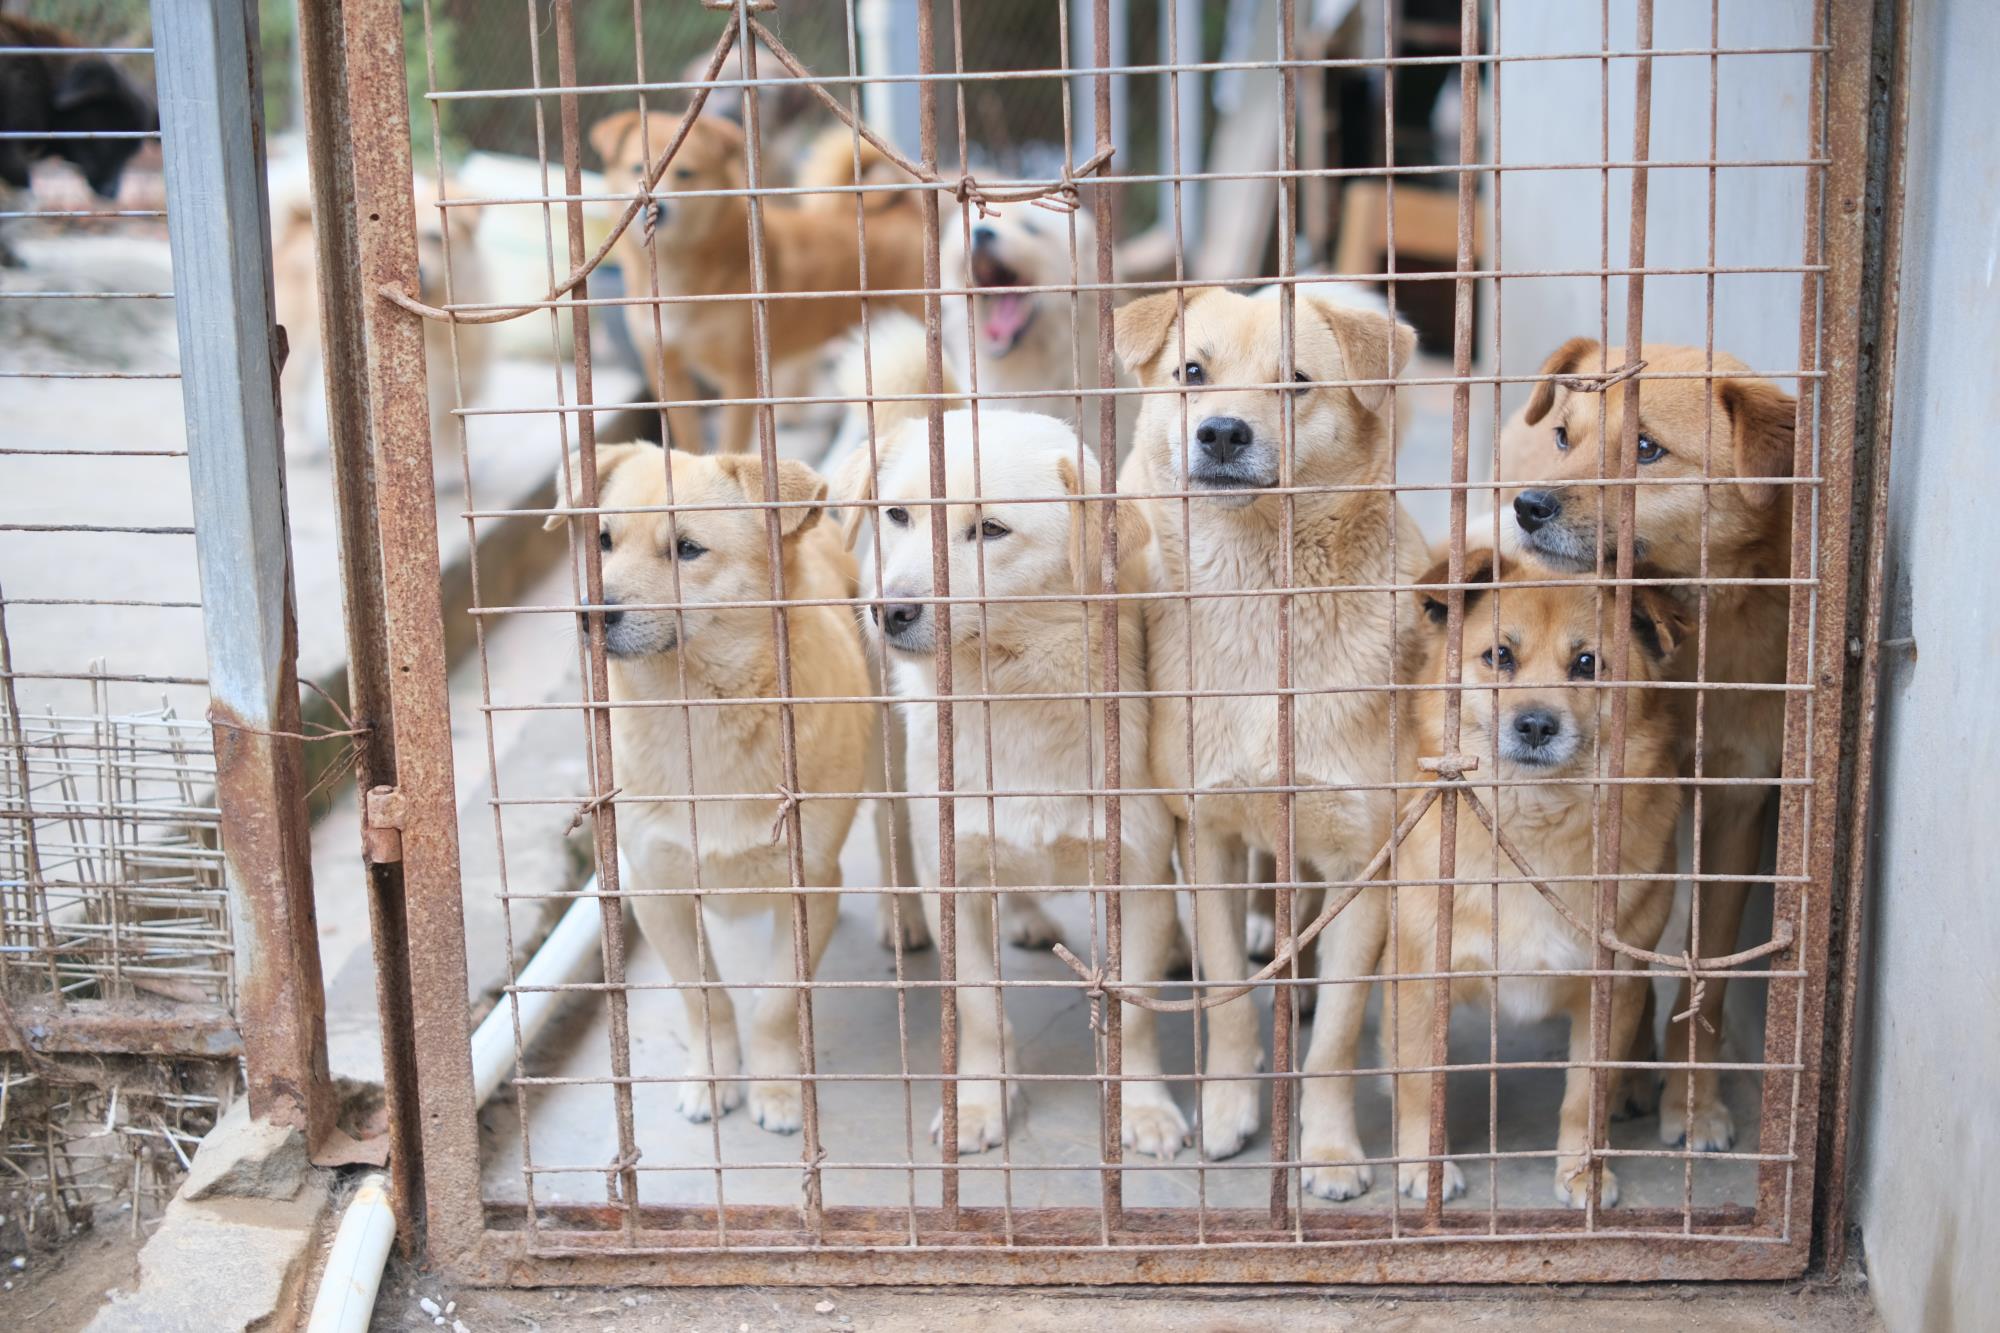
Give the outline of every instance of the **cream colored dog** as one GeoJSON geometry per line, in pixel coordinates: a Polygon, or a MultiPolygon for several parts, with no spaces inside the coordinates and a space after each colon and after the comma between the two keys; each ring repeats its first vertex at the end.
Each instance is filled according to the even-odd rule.
{"type": "MultiPolygon", "coordinates": [[[[1118,353],[1145,386],[1189,389],[1146,397],[1120,489],[1138,492],[1187,491],[1187,500],[1148,501],[1151,585],[1197,598],[1148,604],[1149,689],[1242,691],[1241,696],[1157,700],[1152,714],[1156,785],[1200,794],[1167,798],[1177,818],[1192,819],[1193,846],[1181,846],[1182,873],[1195,884],[1240,884],[1246,878],[1241,847],[1285,855],[1280,795],[1237,790],[1280,786],[1279,600],[1237,592],[1284,587],[1380,589],[1413,582],[1430,560],[1415,524],[1387,491],[1311,491],[1295,495],[1288,545],[1285,497],[1257,493],[1270,487],[1385,485],[1393,478],[1393,443],[1383,413],[1389,390],[1381,384],[1348,387],[1327,381],[1388,379],[1411,354],[1415,333],[1385,317],[1302,294],[1296,303],[1292,388],[1238,388],[1281,381],[1280,303],[1211,288],[1188,291],[1184,321],[1174,292],[1142,298],[1117,312],[1118,353]],[[1288,467],[1284,436],[1288,414],[1294,423],[1288,467]]],[[[1391,694],[1354,688],[1412,678],[1410,599],[1374,591],[1313,591],[1290,598],[1293,781],[1313,789],[1295,796],[1294,838],[1299,859],[1321,880],[1354,880],[1388,836],[1395,801],[1387,785],[1401,768],[1390,747],[1391,694]]],[[[1369,986],[1386,935],[1387,892],[1371,890],[1349,904],[1320,938],[1320,974],[1322,985],[1306,1072],[1351,1070],[1369,986]]],[[[1305,1188],[1325,1198],[1352,1198],[1372,1182],[1354,1123],[1351,1077],[1306,1079],[1302,1114],[1305,1188]]],[[[1243,891],[1223,888],[1196,893],[1197,951],[1206,980],[1229,983],[1247,974],[1243,891]]],[[[1217,1159],[1238,1152],[1259,1127],[1261,1094],[1254,1079],[1224,1076],[1203,1086],[1204,1151],[1217,1159]]],[[[1232,1076],[1253,1073],[1260,1051],[1253,1002],[1248,996],[1210,1010],[1211,1047],[1232,1076]]]]}
{"type": "MultiPolygon", "coordinates": [[[[1593,1026],[1590,978],[1573,974],[1594,966],[1593,920],[1600,788],[1550,782],[1604,771],[1599,736],[1610,717],[1612,696],[1594,685],[1611,667],[1613,597],[1589,582],[1570,587],[1512,587],[1517,579],[1546,579],[1546,571],[1501,561],[1497,589],[1465,592],[1463,681],[1469,686],[1460,697],[1460,751],[1497,764],[1496,780],[1517,785],[1475,791],[1530,864],[1520,868],[1496,852],[1492,833],[1466,808],[1457,812],[1455,879],[1492,876],[1517,882],[1458,885],[1452,903],[1452,971],[1570,973],[1551,977],[1502,977],[1497,983],[1498,1014],[1510,1023],[1568,1018],[1570,1064],[1560,1111],[1554,1191],[1559,1201],[1579,1209],[1587,1204],[1593,1026]],[[1585,930],[1576,929],[1521,875],[1540,875],[1585,930]]],[[[1664,678],[1689,626],[1684,607],[1657,586],[1633,589],[1623,773],[1629,778],[1670,778],[1677,774],[1685,711],[1677,694],[1645,686],[1664,678]]],[[[1620,881],[1614,920],[1618,938],[1642,949],[1653,949],[1671,910],[1679,788],[1661,783],[1622,789],[1618,874],[1661,877],[1620,881]]],[[[1398,1068],[1418,1069],[1432,1064],[1434,981],[1399,981],[1393,1048],[1398,1068]]],[[[1397,974],[1416,976],[1433,971],[1438,899],[1430,892],[1406,888],[1397,898],[1397,974]]],[[[1606,1020],[1611,1060],[1628,1059],[1650,984],[1621,953],[1606,1020]]],[[[1398,1074],[1396,1153],[1403,1159],[1427,1155],[1431,1073],[1398,1074]]],[[[1402,845],[1399,872],[1406,881],[1438,872],[1443,812],[1433,804],[1402,845]]],[[[1419,754],[1438,754],[1449,696],[1438,690],[1418,695],[1410,711],[1419,754]]],[[[1423,681],[1444,683],[1446,593],[1426,587],[1416,594],[1429,622],[1431,646],[1423,681]]],[[[1453,983],[1453,999],[1495,1005],[1495,981],[1470,978],[1453,983]]],[[[1401,1189],[1419,1200],[1428,1192],[1428,1163],[1406,1160],[1399,1169],[1401,1189]]],[[[1464,583],[1494,583],[1495,555],[1483,550],[1466,554],[1464,583]]],[[[1445,1199],[1464,1191],[1461,1168],[1444,1163],[1445,1199]]],[[[1608,1166],[1603,1173],[1600,1203],[1616,1204],[1618,1181],[1608,1166]]],[[[1429,585],[1446,583],[1449,568],[1441,561],[1423,579],[1429,585]]]]}
{"type": "MultiPolygon", "coordinates": [[[[818,526],[826,482],[800,462],[780,463],[776,493],[796,505],[779,509],[781,567],[773,583],[766,512],[757,508],[602,514],[587,526],[601,548],[610,690],[616,702],[657,701],[658,707],[619,707],[611,713],[617,781],[624,791],[665,799],[619,803],[617,834],[630,890],[706,890],[701,905],[719,916],[770,915],[774,937],[764,976],[785,985],[810,980],[837,921],[836,893],[807,895],[808,975],[799,978],[792,961],[790,848],[782,810],[781,710],[775,702],[676,708],[681,699],[773,699],[779,696],[776,633],[769,608],[706,605],[783,598],[807,600],[853,597],[854,566],[830,528],[818,526]],[[675,796],[747,793],[742,799],[682,804],[675,796]]],[[[742,1043],[727,990],[685,989],[689,1065],[677,1106],[690,1120],[704,1121],[743,1102],[741,1046],[748,1045],[749,1106],[758,1125],[780,1133],[801,1127],[800,1055],[792,990],[764,990],[742,1043]]],[[[864,778],[871,709],[864,703],[812,703],[812,699],[870,694],[859,635],[846,610],[813,604],[786,610],[799,792],[857,792],[864,778]]],[[[600,509],[658,506],[672,503],[695,506],[760,504],[766,500],[762,462],[745,456],[704,457],[637,444],[599,446],[596,459],[600,509]]],[[[691,895],[655,893],[632,900],[639,926],[678,984],[713,983],[743,959],[715,958],[691,895]]],[[[839,855],[855,813],[854,799],[805,799],[796,808],[804,886],[840,886],[839,855]]],[[[566,495],[580,494],[576,459],[566,495]]]]}
{"type": "MultiPolygon", "coordinates": [[[[933,506],[923,404],[877,406],[879,470],[872,474],[865,446],[845,463],[835,486],[841,499],[903,502],[848,511],[851,533],[877,513],[884,601],[871,609],[870,622],[890,661],[906,738],[906,770],[912,775],[936,772],[940,727],[935,649],[948,624],[954,690],[1002,697],[956,706],[953,755],[959,786],[1009,791],[1075,793],[963,798],[953,802],[957,885],[955,921],[959,980],[973,985],[955,994],[960,1041],[957,1147],[978,1152],[1003,1142],[1007,1123],[1001,1073],[1020,1069],[992,989],[978,986],[994,978],[991,890],[1013,885],[1102,885],[1105,803],[1092,793],[1109,785],[1145,788],[1148,712],[1144,698],[1120,701],[1121,773],[1105,774],[1103,704],[1005,696],[1103,689],[1105,647],[1101,603],[1014,601],[944,607],[933,604],[932,530],[942,523],[950,550],[949,593],[956,597],[1062,597],[1090,590],[1100,559],[1106,510],[1116,511],[1120,589],[1128,589],[1144,544],[1143,521],[1130,505],[1077,499],[1095,488],[1097,462],[1067,425],[1048,417],[1000,411],[982,413],[980,474],[974,475],[969,412],[946,413],[949,504],[933,506]]],[[[1161,1080],[1155,1015],[1130,1003],[1123,1007],[1123,1142],[1142,1153],[1171,1158],[1185,1142],[1188,1124],[1161,1080]]],[[[1156,888],[1123,898],[1123,976],[1139,985],[1162,979],[1176,935],[1175,894],[1156,888]]],[[[1173,825],[1158,797],[1132,794],[1121,798],[1122,882],[1157,886],[1171,883],[1173,825]]],[[[1141,611],[1132,604],[1118,612],[1118,688],[1143,691],[1146,672],[1141,611]]],[[[909,801],[919,876],[934,891],[939,885],[940,819],[935,801],[909,801]]],[[[942,897],[924,896],[932,933],[942,928],[942,897]]]]}

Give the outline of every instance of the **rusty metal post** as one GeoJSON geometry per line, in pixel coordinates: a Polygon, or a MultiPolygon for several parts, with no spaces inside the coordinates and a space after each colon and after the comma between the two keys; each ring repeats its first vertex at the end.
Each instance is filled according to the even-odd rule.
{"type": "MultiPolygon", "coordinates": [[[[345,56],[337,0],[299,0],[300,73],[313,207],[329,444],[344,598],[349,716],[367,732],[356,739],[356,789],[363,794],[394,781],[395,761],[375,477],[370,448],[351,138],[346,115],[345,56]]],[[[416,1099],[416,1057],[408,1036],[412,1026],[404,881],[400,859],[363,855],[373,947],[390,1140],[387,1167],[401,1245],[407,1254],[414,1242],[414,1207],[422,1143],[416,1099]]]]}
{"type": "Polygon", "coordinates": [[[164,5],[154,17],[156,64],[191,484],[215,737],[218,795],[240,977],[239,1001],[252,1113],[301,1127],[316,1144],[333,1125],[334,1104],[326,1052],[322,987],[314,910],[296,670],[297,641],[279,416],[256,8],[247,0],[208,6],[164,5]]]}
{"type": "Polygon", "coordinates": [[[468,1258],[482,1231],[477,1120],[473,1091],[455,789],[422,320],[381,295],[385,288],[415,296],[419,291],[409,111],[399,0],[348,0],[340,6],[351,180],[366,382],[334,382],[334,374],[355,369],[328,361],[330,394],[366,394],[380,549],[382,632],[379,664],[393,717],[394,789],[402,794],[401,836],[409,973],[409,1031],[391,1034],[385,1012],[385,1044],[408,1040],[416,1071],[415,1101],[423,1135],[421,1215],[433,1259],[446,1262],[468,1258]]]}

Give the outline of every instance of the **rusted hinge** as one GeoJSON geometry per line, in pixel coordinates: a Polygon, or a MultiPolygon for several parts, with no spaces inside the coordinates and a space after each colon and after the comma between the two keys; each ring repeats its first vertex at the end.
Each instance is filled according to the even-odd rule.
{"type": "Polygon", "coordinates": [[[372,864],[399,864],[403,858],[401,832],[405,818],[406,804],[402,793],[396,787],[378,786],[367,792],[364,804],[362,835],[365,859],[372,864]]]}

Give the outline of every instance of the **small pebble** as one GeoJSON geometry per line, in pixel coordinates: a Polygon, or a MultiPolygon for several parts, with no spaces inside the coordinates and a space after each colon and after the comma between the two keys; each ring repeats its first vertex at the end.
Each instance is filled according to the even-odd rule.
{"type": "Polygon", "coordinates": [[[815,1312],[821,1315],[831,1314],[835,1308],[835,1304],[830,1300],[822,1300],[816,1304],[814,1308],[815,1312]]]}
{"type": "Polygon", "coordinates": [[[439,1305],[429,1297],[421,1297],[418,1303],[421,1310],[427,1315],[436,1316],[441,1313],[439,1305]]]}
{"type": "Polygon", "coordinates": [[[443,1313],[447,1316],[453,1315],[455,1311],[456,1305],[455,1301],[447,1301],[443,1309],[443,1313]]]}
{"type": "Polygon", "coordinates": [[[636,1299],[631,1296],[622,1297],[622,1304],[627,1307],[636,1307],[637,1303],[636,1299]]]}
{"type": "Polygon", "coordinates": [[[452,1333],[469,1333],[469,1330],[462,1320],[454,1319],[452,1323],[452,1333]]]}
{"type": "Polygon", "coordinates": [[[433,1325],[437,1327],[443,1327],[446,1321],[441,1314],[433,1318],[433,1325]]]}
{"type": "Polygon", "coordinates": [[[21,1271],[25,1269],[27,1261],[25,1256],[21,1255],[15,1255],[11,1261],[11,1267],[16,1271],[21,1271]]]}
{"type": "Polygon", "coordinates": [[[749,1326],[747,1322],[739,1323],[737,1333],[749,1333],[749,1326]]]}

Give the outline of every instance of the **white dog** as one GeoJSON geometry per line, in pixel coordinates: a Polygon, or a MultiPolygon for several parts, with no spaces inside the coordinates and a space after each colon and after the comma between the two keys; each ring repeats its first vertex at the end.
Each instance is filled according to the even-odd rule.
{"type": "MultiPolygon", "coordinates": [[[[1131,505],[1076,498],[1097,488],[1097,462],[1068,426],[1050,417],[997,410],[982,414],[980,465],[975,479],[970,413],[956,409],[945,416],[949,504],[933,505],[923,403],[877,405],[878,469],[864,448],[848,456],[835,481],[841,501],[907,501],[847,510],[850,535],[874,513],[880,533],[882,601],[871,609],[872,632],[890,661],[906,738],[906,770],[913,775],[936,771],[940,717],[935,649],[947,623],[955,691],[1005,696],[1103,689],[1105,633],[1099,603],[1017,600],[942,607],[933,602],[932,527],[946,525],[953,597],[1061,597],[1093,588],[1107,518],[1117,526],[1121,588],[1146,542],[1141,519],[1131,505]]],[[[957,882],[970,891],[955,895],[958,979],[975,987],[994,978],[991,890],[1013,885],[1101,885],[1105,786],[1147,787],[1148,708],[1144,698],[1120,701],[1121,772],[1105,773],[1103,703],[1001,698],[955,709],[954,765],[960,788],[992,788],[1045,794],[962,798],[953,803],[957,882]]],[[[1019,1069],[991,988],[966,988],[956,992],[960,1047],[957,1144],[962,1153],[996,1147],[1007,1133],[1002,1073],[1019,1069]]],[[[1130,1003],[1123,1007],[1125,1145],[1156,1157],[1172,1157],[1187,1140],[1187,1123],[1162,1081],[1154,1014],[1130,1003]]],[[[1172,890],[1131,891],[1123,900],[1124,976],[1139,985],[1159,981],[1178,937],[1172,890]]],[[[1171,883],[1173,822],[1159,797],[1134,794],[1121,798],[1122,882],[1155,885],[1171,883]]],[[[920,877],[929,890],[939,888],[940,816],[934,800],[908,802],[920,877]]],[[[1135,603],[1118,614],[1119,689],[1144,689],[1143,615],[1135,603]]],[[[932,933],[942,928],[942,899],[932,891],[924,899],[932,933]]]]}

